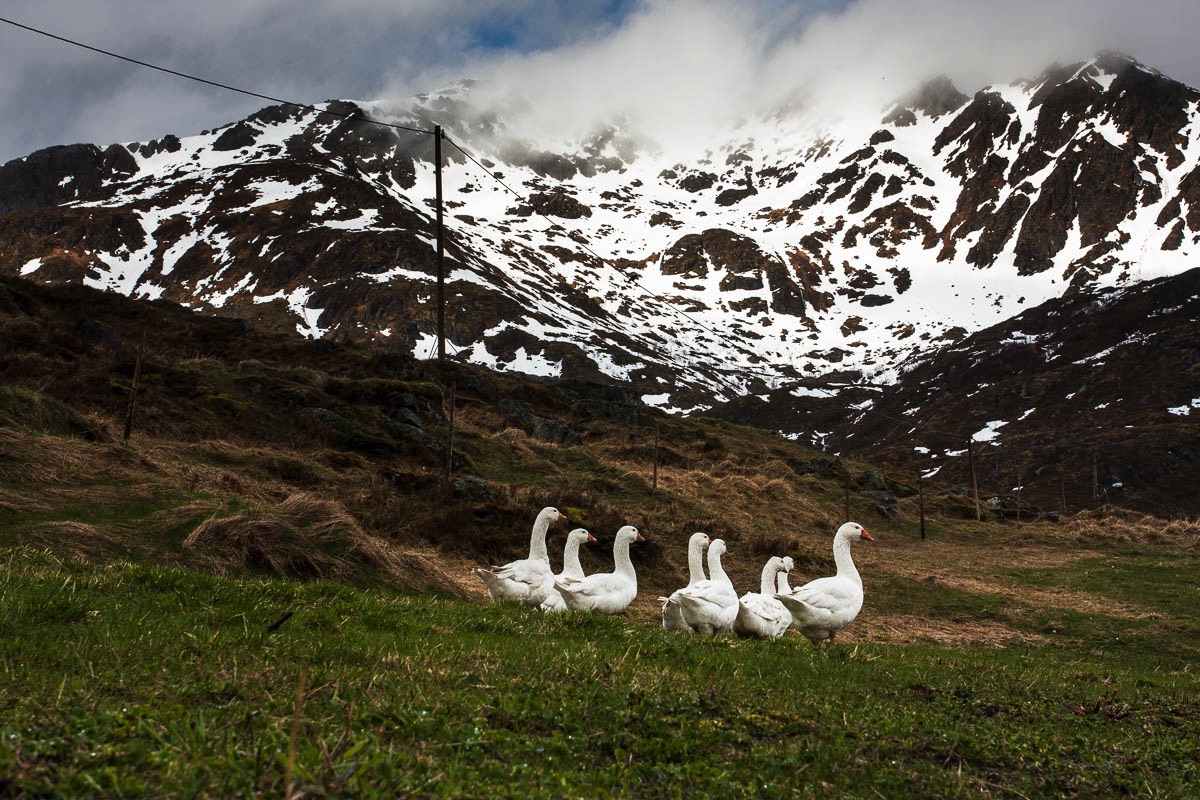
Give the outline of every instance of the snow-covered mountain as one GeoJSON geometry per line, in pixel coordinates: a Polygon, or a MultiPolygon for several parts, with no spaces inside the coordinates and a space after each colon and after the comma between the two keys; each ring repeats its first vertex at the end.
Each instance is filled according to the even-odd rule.
{"type": "Polygon", "coordinates": [[[276,106],[210,132],[143,143],[49,148],[0,167],[0,272],[42,281],[79,282],[135,296],[172,300],[199,310],[249,318],[311,336],[365,342],[426,357],[433,355],[435,258],[433,136],[423,132],[444,126],[449,351],[457,357],[507,370],[631,382],[652,405],[693,411],[800,382],[892,384],[915,360],[1040,304],[1078,290],[1129,285],[1190,269],[1200,253],[1200,93],[1127,58],[1109,53],[966,97],[943,78],[873,115],[818,120],[796,107],[711,134],[711,145],[685,149],[645,141],[613,122],[582,142],[542,142],[514,136],[520,106],[483,108],[469,82],[401,103],[332,101],[315,108],[276,106]]]}

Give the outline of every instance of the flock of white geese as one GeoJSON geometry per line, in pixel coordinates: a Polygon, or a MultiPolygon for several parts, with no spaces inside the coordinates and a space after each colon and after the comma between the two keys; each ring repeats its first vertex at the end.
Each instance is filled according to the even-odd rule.
{"type": "MultiPolygon", "coordinates": [[[[726,543],[700,531],[691,535],[688,545],[689,584],[658,600],[662,603],[662,625],[667,630],[713,635],[727,631],[743,637],[778,639],[791,625],[812,642],[830,641],[858,615],[863,603],[863,583],[850,555],[851,542],[874,539],[859,523],[847,522],[838,529],[832,542],[837,573],[791,589],[787,577],[794,564],[790,557],[771,557],[764,566],[758,592],[747,592],[739,597],[721,562],[726,543]],[[706,547],[708,575],[704,573],[706,547]]],[[[630,544],[644,539],[634,526],[624,526],[615,534],[613,571],[585,575],[578,555],[581,544],[597,541],[585,528],[574,529],[567,535],[562,572],[553,573],[545,540],[551,523],[567,517],[551,506],[538,514],[532,531],[529,556],[505,565],[471,570],[485,582],[491,602],[519,602],[549,612],[574,610],[611,614],[621,614],[637,596],[637,577],[630,555],[630,544]]]]}

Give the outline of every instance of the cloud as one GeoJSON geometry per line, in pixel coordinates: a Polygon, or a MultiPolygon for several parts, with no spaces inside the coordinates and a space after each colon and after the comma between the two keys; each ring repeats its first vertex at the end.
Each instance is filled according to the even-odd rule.
{"type": "Polygon", "coordinates": [[[801,101],[817,114],[871,114],[934,76],[947,75],[968,94],[992,83],[1035,77],[1052,64],[1084,60],[1107,48],[1122,51],[1193,86],[1200,80],[1200,61],[1190,35],[1200,24],[1200,5],[1180,0],[1152,0],[1136,4],[1115,0],[863,0],[845,3],[807,3],[658,0],[644,4],[603,37],[537,53],[487,58],[468,67],[498,85],[497,93],[520,92],[532,101],[526,120],[529,129],[578,136],[597,123],[621,119],[656,139],[676,141],[747,116],[801,101]]]}
{"type": "MultiPolygon", "coordinates": [[[[100,4],[87,0],[45,0],[22,9],[19,21],[163,66],[298,102],[407,96],[463,78],[488,78],[498,104],[519,91],[529,102],[520,122],[536,135],[576,135],[601,121],[619,120],[661,141],[700,138],[704,131],[798,98],[829,114],[876,108],[936,74],[946,74],[964,91],[1037,74],[1048,64],[1085,59],[1101,49],[1118,49],[1190,85],[1200,85],[1200,54],[1191,37],[1200,26],[1200,5],[1191,0],[852,0],[578,0],[240,0],[129,0],[100,4]]],[[[168,133],[185,135],[236,120],[266,103],[161,75],[0,24],[0,96],[7,118],[0,130],[0,161],[55,143],[147,140],[168,133]]]]}
{"type": "MultiPolygon", "coordinates": [[[[594,30],[625,4],[587,2],[564,4],[550,0],[207,0],[125,0],[102,4],[87,0],[44,0],[3,16],[55,34],[147,62],[279,98],[307,103],[334,98],[364,98],[378,95],[385,86],[403,85],[414,93],[431,87],[419,85],[415,78],[437,64],[455,74],[469,52],[559,47],[581,32],[594,30]]],[[[0,127],[0,162],[52,144],[145,140],[169,133],[186,135],[236,120],[263,106],[267,102],[158,73],[0,23],[0,102],[6,110],[6,124],[0,127]]]]}

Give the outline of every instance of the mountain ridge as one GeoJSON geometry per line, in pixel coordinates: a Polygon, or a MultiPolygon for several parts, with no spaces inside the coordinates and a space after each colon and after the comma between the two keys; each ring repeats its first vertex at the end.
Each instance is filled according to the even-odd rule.
{"type": "Polygon", "coordinates": [[[626,383],[660,409],[717,413],[746,396],[793,398],[770,416],[796,436],[852,447],[856,437],[843,430],[798,430],[807,413],[790,386],[848,399],[848,385],[893,387],[931,356],[1042,304],[1180,274],[1195,266],[1200,244],[1200,93],[1126,57],[1106,52],[1087,62],[1049,68],[1036,77],[965,94],[938,78],[873,117],[817,125],[799,109],[747,122],[692,158],[637,139],[617,122],[565,151],[506,137],[505,108],[475,109],[470,81],[402,103],[328,102],[324,110],[277,105],[200,135],[124,145],[52,147],[0,167],[0,273],[49,282],[76,282],[140,297],[167,299],[204,312],[254,319],[270,330],[356,342],[427,358],[435,346],[432,144],[428,135],[372,124],[364,116],[423,130],[445,124],[449,350],[458,358],[498,369],[626,383]]]}

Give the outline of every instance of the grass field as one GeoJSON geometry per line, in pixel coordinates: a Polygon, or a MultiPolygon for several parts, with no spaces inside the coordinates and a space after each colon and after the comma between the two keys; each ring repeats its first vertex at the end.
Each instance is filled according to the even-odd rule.
{"type": "Polygon", "coordinates": [[[0,797],[586,797],[1060,798],[1200,796],[1200,617],[1200,523],[1104,509],[1062,518],[985,508],[981,521],[962,488],[925,482],[926,537],[921,535],[914,477],[816,452],[762,430],[653,412],[606,387],[531,381],[460,366],[419,365],[393,354],[249,333],[239,324],[77,289],[24,287],[0,304],[0,797]],[[697,529],[728,541],[725,566],[739,591],[757,588],[761,566],[771,554],[794,557],[793,585],[832,572],[831,534],[849,514],[876,536],[853,552],[867,588],[862,614],[832,647],[815,648],[795,633],[770,643],[666,634],[654,598],[685,583],[685,541],[697,529]],[[490,606],[470,567],[524,556],[534,515],[549,504],[571,518],[551,531],[552,564],[559,562],[564,531],[584,525],[601,539],[580,554],[586,571],[607,569],[616,528],[634,523],[649,541],[635,548],[639,596],[623,617],[543,616],[525,608],[490,606]],[[460,492],[446,474],[447,379],[458,384],[452,472],[486,491],[460,492]],[[122,436],[139,341],[148,341],[131,439],[122,436]],[[119,348],[81,338],[82,321],[95,317],[122,334],[119,348]],[[898,495],[889,511],[858,491],[885,486],[898,495]],[[525,421],[504,400],[521,397],[525,421]]]}
{"type": "MultiPolygon", "coordinates": [[[[576,615],[543,617],[528,608],[492,606],[325,582],[220,577],[130,563],[70,563],[41,549],[6,548],[0,605],[0,793],[6,796],[215,797],[579,797],[1193,797],[1200,788],[1200,702],[1194,670],[1196,623],[1171,599],[1196,593],[1194,571],[1165,573],[1147,607],[1187,650],[1127,626],[1100,645],[1098,631],[1112,632],[1106,615],[1075,612],[1060,623],[1087,635],[1053,635],[1045,618],[1027,620],[1042,641],[1004,646],[851,642],[818,649],[793,633],[775,643],[667,634],[649,621],[576,615]]],[[[1092,570],[1072,570],[1086,583],[1092,570]]]]}

